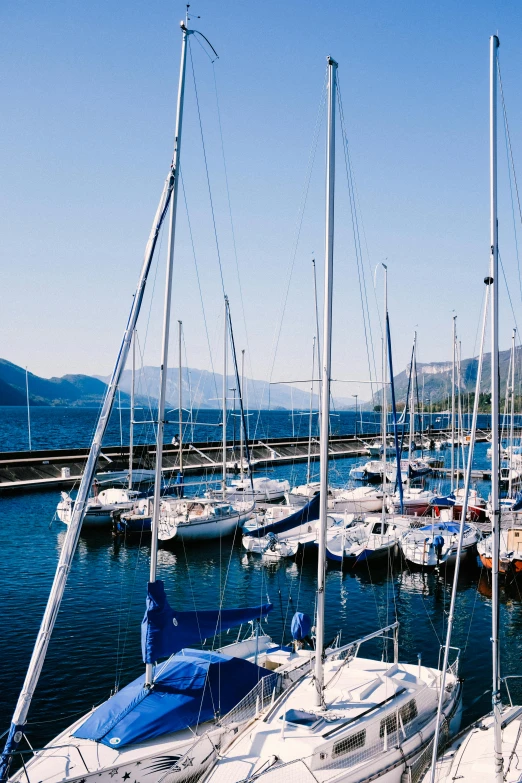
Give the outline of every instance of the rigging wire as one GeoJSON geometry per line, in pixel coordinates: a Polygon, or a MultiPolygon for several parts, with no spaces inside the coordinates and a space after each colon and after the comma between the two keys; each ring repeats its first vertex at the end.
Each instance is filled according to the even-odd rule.
{"type": "Polygon", "coordinates": [[[323,109],[326,97],[327,70],[326,69],[312,140],[308,162],[308,167],[303,188],[296,224],[294,247],[288,266],[286,285],[283,289],[280,314],[275,327],[271,353],[272,359],[268,380],[265,384],[262,392],[254,434],[255,440],[260,422],[261,409],[264,401],[266,388],[270,397],[270,384],[272,380],[287,303],[300,240],[313,169],[317,150],[320,129],[322,122],[323,109]]]}
{"type": "MultiPolygon", "coordinates": [[[[212,70],[217,113],[218,125],[224,173],[225,187],[231,232],[233,252],[237,276],[241,309],[247,349],[248,362],[250,366],[250,373],[253,377],[252,363],[251,358],[252,354],[250,346],[243,292],[238,256],[235,230],[233,216],[227,167],[223,134],[222,126],[220,105],[214,61],[212,61],[212,70]]],[[[257,393],[255,385],[254,388],[254,401],[257,406],[257,393]]]]}
{"type": "Polygon", "coordinates": [[[506,105],[500,68],[500,64],[497,57],[497,64],[504,123],[506,149],[506,153],[508,160],[508,173],[510,189],[511,203],[513,222],[519,284],[519,291],[522,300],[522,281],[518,242],[515,217],[513,194],[513,187],[511,173],[513,174],[519,217],[522,225],[522,211],[514,161],[506,105]]]}
{"type": "Polygon", "coordinates": [[[225,289],[223,271],[215,214],[210,179],[203,128],[196,78],[191,47],[189,38],[189,44],[188,48],[189,52],[194,86],[195,96],[200,132],[203,156],[205,168],[208,192],[214,235],[223,296],[225,296],[225,289]]]}
{"type": "Polygon", "coordinates": [[[366,349],[370,378],[372,398],[374,394],[374,385],[373,378],[377,379],[377,373],[370,315],[369,311],[364,268],[362,261],[362,255],[360,237],[353,182],[353,173],[351,161],[340,86],[338,79],[337,90],[337,95],[345,164],[350,206],[353,235],[358,277],[366,349]],[[373,365],[373,377],[372,374],[372,361],[373,365]]]}

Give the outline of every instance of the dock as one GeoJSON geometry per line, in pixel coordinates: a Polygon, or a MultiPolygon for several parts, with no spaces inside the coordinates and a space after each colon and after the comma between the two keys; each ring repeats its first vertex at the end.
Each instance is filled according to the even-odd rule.
{"type": "MultiPolygon", "coordinates": [[[[89,452],[88,448],[9,452],[0,452],[0,493],[22,493],[27,491],[71,488],[80,482],[89,452]]],[[[319,455],[319,440],[313,437],[310,445],[308,437],[284,437],[249,440],[250,459],[253,469],[308,461],[309,449],[312,460],[317,460],[319,455]]],[[[223,454],[221,442],[183,443],[183,473],[199,475],[217,474],[222,470],[223,454]]],[[[338,459],[368,456],[367,444],[380,436],[378,431],[361,435],[332,435],[329,444],[330,459],[338,459]]],[[[98,472],[120,472],[128,468],[129,458],[129,448],[125,445],[103,447],[98,464],[98,472]]],[[[155,467],[156,455],[155,444],[134,445],[133,456],[133,469],[151,469],[155,467]]],[[[179,445],[166,443],[163,448],[162,472],[167,479],[179,471],[179,445]]],[[[227,464],[231,473],[240,460],[239,443],[229,445],[226,456],[227,464]]],[[[438,430],[427,436],[435,441],[448,435],[448,430],[438,430]]],[[[477,435],[478,442],[487,440],[487,432],[482,429],[477,435]]],[[[393,448],[391,438],[389,444],[393,448]]]]}

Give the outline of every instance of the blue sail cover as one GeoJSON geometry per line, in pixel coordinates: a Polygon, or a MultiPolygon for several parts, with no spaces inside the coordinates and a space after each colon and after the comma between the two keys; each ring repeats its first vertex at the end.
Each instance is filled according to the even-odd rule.
{"type": "Polygon", "coordinates": [[[278,522],[268,524],[251,531],[244,531],[244,537],[256,537],[261,538],[265,536],[270,532],[276,534],[288,531],[298,526],[319,519],[319,500],[320,496],[318,492],[310,502],[293,514],[278,522]]]}
{"type": "Polygon", "coordinates": [[[151,688],[144,688],[145,674],[139,677],[117,693],[95,710],[72,735],[77,738],[97,741],[109,747],[119,748],[203,723],[214,718],[217,713],[223,715],[237,705],[256,685],[260,679],[273,673],[248,661],[213,652],[187,649],[176,655],[162,667],[151,688]]]}
{"type": "Polygon", "coordinates": [[[301,612],[296,612],[292,618],[291,629],[292,637],[296,640],[300,641],[311,635],[311,631],[312,625],[310,616],[301,612]]]}
{"type": "Polygon", "coordinates": [[[146,602],[146,609],[141,628],[142,656],[145,663],[154,663],[177,652],[185,647],[195,644],[201,644],[207,638],[212,638],[217,634],[255,619],[260,619],[272,610],[272,603],[254,607],[245,607],[237,609],[229,609],[198,611],[176,611],[171,608],[166,597],[163,581],[158,580],[148,584],[148,592],[146,602]]]}

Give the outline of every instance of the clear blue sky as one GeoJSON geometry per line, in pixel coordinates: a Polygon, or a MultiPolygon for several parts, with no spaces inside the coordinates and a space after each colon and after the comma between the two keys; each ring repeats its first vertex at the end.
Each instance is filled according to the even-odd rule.
{"type": "MultiPolygon", "coordinates": [[[[338,59],[343,101],[369,255],[364,260],[371,268],[387,257],[396,372],[407,363],[414,327],[418,328],[420,361],[449,359],[452,310],[457,311],[464,357],[474,349],[488,258],[488,38],[497,31],[515,161],[522,165],[522,8],[519,2],[410,2],[326,0],[244,2],[199,0],[191,9],[202,18],[192,23],[210,39],[221,57],[213,67],[198,44],[192,46],[226,287],[231,300],[239,348],[249,346],[248,373],[266,379],[272,365],[274,331],[278,326],[325,70],[327,53],[338,59]],[[213,71],[217,81],[231,201],[246,317],[243,321],[232,242],[217,121],[213,71]]],[[[1,6],[2,46],[0,157],[2,309],[0,355],[46,377],[71,372],[110,373],[126,318],[155,208],[171,157],[183,4],[159,0],[110,2],[4,0],[1,6]]],[[[324,239],[324,130],[322,126],[272,379],[309,377],[314,328],[311,257],[322,266],[324,239]]],[[[215,367],[220,366],[221,294],[192,78],[188,72],[182,165],[215,367]]],[[[335,290],[334,377],[368,378],[343,159],[339,148],[335,290]]],[[[211,368],[183,203],[181,199],[173,319],[184,320],[188,365],[211,368]]],[[[501,248],[516,311],[522,322],[502,127],[499,123],[501,248]]],[[[143,339],[149,318],[146,361],[158,364],[163,277],[162,252],[152,307],[148,298],[141,327],[143,339]]],[[[507,348],[513,319],[504,293],[501,344],[507,348]]],[[[381,344],[372,292],[374,344],[381,344]]],[[[351,386],[337,392],[345,396],[365,389],[351,386]]]]}

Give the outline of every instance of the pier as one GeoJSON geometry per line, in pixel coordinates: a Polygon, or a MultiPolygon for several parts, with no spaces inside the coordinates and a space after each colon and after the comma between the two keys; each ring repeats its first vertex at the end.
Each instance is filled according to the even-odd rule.
{"type": "MultiPolygon", "coordinates": [[[[81,480],[89,448],[14,452],[0,452],[0,492],[21,493],[34,490],[71,488],[81,480]]],[[[254,472],[258,468],[308,461],[309,437],[284,437],[249,440],[250,459],[254,472]]],[[[223,455],[221,442],[183,443],[183,461],[184,473],[200,474],[217,473],[222,469],[223,455]]],[[[368,456],[367,444],[380,436],[377,432],[360,435],[332,435],[330,439],[330,459],[368,456]]],[[[129,446],[104,446],[98,465],[98,472],[120,472],[128,468],[129,456],[129,446]]],[[[155,467],[156,449],[154,444],[144,444],[133,447],[133,469],[151,469],[155,467]]],[[[165,443],[162,470],[167,479],[179,471],[179,445],[165,443]]],[[[232,473],[240,458],[240,449],[237,443],[227,448],[227,463],[232,473]]],[[[449,435],[449,430],[438,430],[422,437],[436,441],[449,435]]],[[[319,440],[313,437],[310,447],[311,459],[317,460],[319,453],[319,440]]],[[[482,430],[477,433],[477,442],[487,441],[487,431],[482,430]]],[[[490,478],[487,471],[476,471],[476,478],[490,478]]],[[[390,438],[389,443],[392,449],[394,444],[390,438]]],[[[440,475],[445,469],[437,469],[440,475]]]]}

